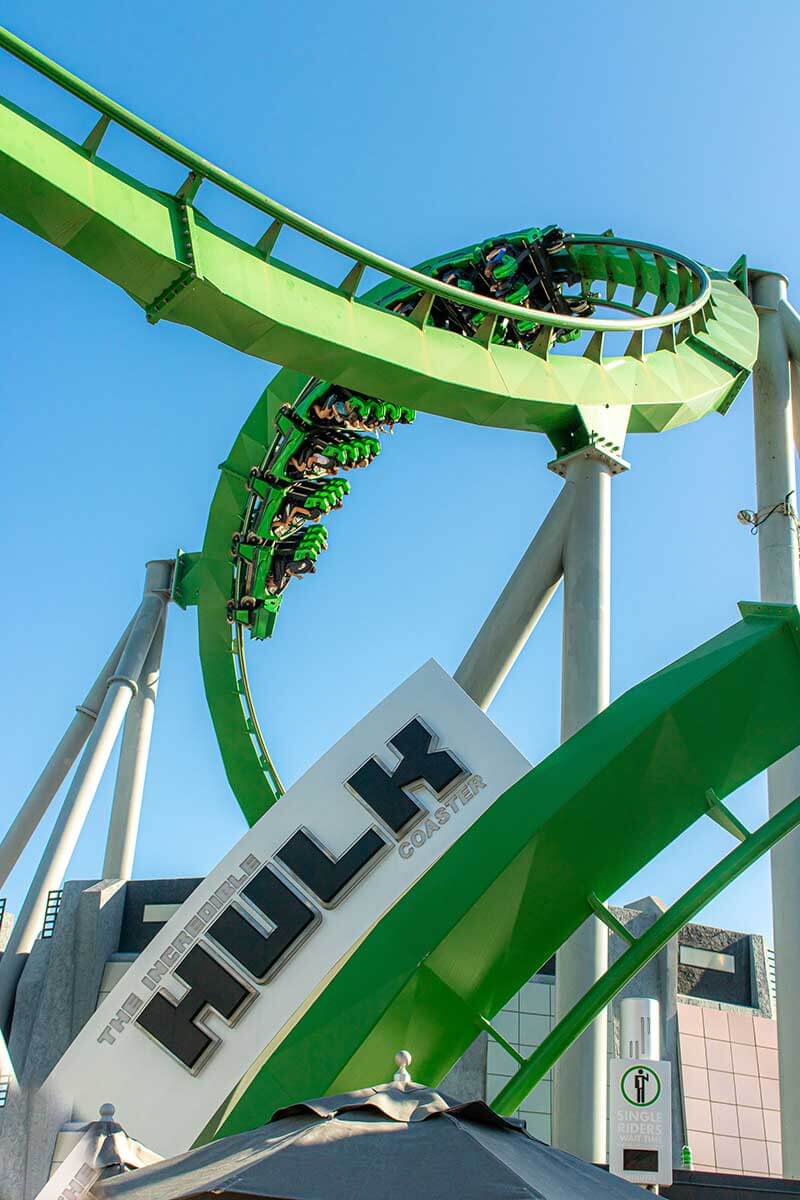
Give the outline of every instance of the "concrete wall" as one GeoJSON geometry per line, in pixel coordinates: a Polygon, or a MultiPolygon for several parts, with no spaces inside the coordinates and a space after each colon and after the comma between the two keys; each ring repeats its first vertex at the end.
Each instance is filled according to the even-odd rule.
{"type": "Polygon", "coordinates": [[[63,1122],[71,1117],[41,1084],[94,1010],[105,965],[118,946],[126,885],[119,881],[92,882],[77,881],[66,884],[53,937],[36,942],[21,976],[8,1046],[17,1077],[17,1086],[12,1087],[6,1107],[0,1111],[0,1200],[32,1200],[47,1180],[57,1136],[63,1122]]]}

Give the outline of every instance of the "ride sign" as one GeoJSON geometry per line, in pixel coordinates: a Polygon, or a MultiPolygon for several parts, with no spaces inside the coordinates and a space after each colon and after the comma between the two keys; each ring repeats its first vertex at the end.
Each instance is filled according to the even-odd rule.
{"type": "Polygon", "coordinates": [[[670,1184],[672,1180],[671,1079],[671,1063],[644,1059],[612,1059],[610,1077],[609,1171],[634,1183],[655,1184],[670,1184]]]}
{"type": "MultiPolygon", "coordinates": [[[[265,1061],[378,922],[407,894],[502,793],[530,769],[527,761],[437,663],[430,661],[402,684],[325,754],[218,864],[153,939],[72,1043],[46,1082],[65,1119],[88,1119],[110,1095],[131,1134],[162,1156],[177,1153],[191,1145],[255,1061],[265,1061]]],[[[365,977],[364,991],[376,981],[365,977]]]]}

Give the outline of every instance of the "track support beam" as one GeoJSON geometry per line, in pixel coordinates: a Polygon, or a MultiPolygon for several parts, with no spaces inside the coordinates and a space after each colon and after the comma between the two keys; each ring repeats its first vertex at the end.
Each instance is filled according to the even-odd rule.
{"type": "MultiPolygon", "coordinates": [[[[800,601],[800,578],[795,507],[797,486],[788,339],[796,346],[796,329],[787,297],[787,280],[778,274],[751,275],[753,300],[759,315],[760,336],[758,357],[754,372],[754,420],[758,511],[775,510],[758,528],[758,544],[762,602],[798,605],[800,601]]],[[[772,888],[774,939],[777,963],[777,998],[779,1061],[781,1081],[781,1117],[784,1173],[789,1177],[800,1178],[800,1006],[796,1003],[800,988],[800,942],[797,937],[797,915],[800,910],[800,834],[795,834],[772,853],[772,888]]],[[[794,750],[768,770],[768,797],[770,814],[777,814],[800,789],[800,751],[794,750]]]]}
{"type": "MultiPolygon", "coordinates": [[[[557,460],[552,466],[574,488],[575,496],[564,556],[564,593],[561,738],[564,742],[610,704],[611,463],[606,455],[590,446],[557,460]]],[[[601,1012],[559,1062],[553,1081],[553,1144],[591,1162],[606,1161],[607,1067],[608,1039],[605,1014],[601,1012]]],[[[608,969],[608,934],[604,924],[592,915],[556,953],[556,1017],[559,1021],[608,969]]]]}
{"type": "Polygon", "coordinates": [[[7,1029],[12,1010],[17,984],[27,956],[41,931],[48,893],[60,886],[83,827],[85,820],[130,704],[138,689],[138,682],[145,660],[162,617],[168,594],[148,587],[155,578],[151,568],[165,564],[148,564],[148,581],[143,599],[115,671],[109,680],[108,688],[82,756],[0,962],[0,1031],[7,1029]]]}
{"type": "Polygon", "coordinates": [[[132,875],[159,681],[161,658],[166,622],[166,607],[152,642],[139,679],[139,687],[126,716],[108,832],[102,878],[129,880],[132,875]]]}
{"type": "Polygon", "coordinates": [[[550,1033],[498,1095],[491,1106],[502,1116],[514,1112],[530,1092],[626,984],[707,904],[760,857],[800,826],[800,796],[768,820],[744,842],[737,846],[694,885],[639,937],[556,1025],[550,1033]]]}
{"type": "Polygon", "coordinates": [[[488,708],[517,659],[559,585],[563,571],[563,556],[574,500],[574,486],[565,484],[486,619],[454,675],[454,679],[484,711],[488,708]]]}
{"type": "Polygon", "coordinates": [[[76,707],[76,713],[0,844],[0,888],[4,884],[89,737],[107,689],[110,676],[114,674],[132,627],[131,621],[81,704],[76,707]]]}

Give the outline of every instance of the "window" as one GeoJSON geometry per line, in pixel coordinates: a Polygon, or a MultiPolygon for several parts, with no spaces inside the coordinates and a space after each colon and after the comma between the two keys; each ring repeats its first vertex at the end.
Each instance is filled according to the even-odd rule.
{"type": "Polygon", "coordinates": [[[679,947],[679,961],[683,965],[733,974],[735,973],[735,961],[734,956],[720,952],[715,952],[682,944],[679,947]]]}

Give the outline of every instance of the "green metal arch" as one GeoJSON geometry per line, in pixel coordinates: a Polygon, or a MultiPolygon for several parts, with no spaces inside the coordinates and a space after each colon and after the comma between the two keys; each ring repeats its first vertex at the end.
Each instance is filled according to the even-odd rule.
{"type": "MultiPolygon", "coordinates": [[[[517,990],[609,895],[709,810],[708,792],[725,798],[799,742],[800,730],[792,714],[800,694],[800,617],[788,606],[744,605],[743,620],[627,692],[503,794],[373,929],[266,1059],[255,1063],[200,1141],[263,1124],[274,1109],[305,1096],[344,1091],[381,1077],[398,1046],[413,1046],[415,1079],[434,1086],[517,990]]],[[[569,1018],[555,1029],[504,1097],[503,1111],[511,1111],[550,1063],[671,934],[715,894],[800,821],[799,799],[750,836],[674,905],[664,920],[621,956],[569,1018]]]]}

